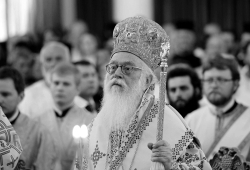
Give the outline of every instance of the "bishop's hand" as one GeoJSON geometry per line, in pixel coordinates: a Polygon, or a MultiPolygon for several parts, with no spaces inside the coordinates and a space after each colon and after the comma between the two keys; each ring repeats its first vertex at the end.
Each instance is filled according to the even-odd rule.
{"type": "Polygon", "coordinates": [[[163,140],[159,141],[154,144],[150,143],[148,143],[148,148],[152,150],[151,161],[154,162],[159,162],[163,164],[165,169],[166,170],[170,170],[171,166],[172,158],[172,153],[171,148],[169,143],[163,140]]]}

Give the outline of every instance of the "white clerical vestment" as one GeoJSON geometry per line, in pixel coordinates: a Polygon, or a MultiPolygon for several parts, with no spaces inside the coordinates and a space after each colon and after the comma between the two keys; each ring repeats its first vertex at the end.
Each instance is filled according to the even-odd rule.
{"type": "Polygon", "coordinates": [[[241,103],[249,107],[250,107],[250,77],[246,74],[248,74],[249,70],[248,66],[245,66],[241,69],[240,74],[240,85],[235,95],[236,100],[241,103]]]}
{"type": "Polygon", "coordinates": [[[52,109],[49,110],[45,113],[41,115],[38,119],[41,122],[49,129],[53,137],[56,153],[56,165],[55,170],[69,170],[72,166],[74,160],[74,156],[76,152],[77,146],[78,146],[72,135],[73,128],[76,124],[81,126],[83,124],[88,125],[96,115],[94,114],[89,113],[86,109],[80,108],[78,106],[74,105],[67,113],[64,117],[57,117],[54,110],[52,109]]]}
{"type": "MultiPolygon", "coordinates": [[[[159,103],[152,94],[146,93],[145,94],[139,107],[131,119],[130,123],[125,131],[109,131],[105,125],[112,122],[103,123],[103,120],[99,120],[98,114],[95,119],[89,126],[89,132],[88,141],[84,146],[84,153],[83,161],[82,165],[77,158],[76,162],[75,169],[81,168],[85,170],[141,170],[149,170],[151,165],[151,157],[152,151],[148,149],[147,144],[156,142],[157,124],[157,120],[159,103]]],[[[193,132],[183,123],[183,118],[170,106],[166,104],[165,111],[163,138],[169,143],[172,149],[173,159],[173,168],[178,169],[188,169],[194,167],[198,169],[211,169],[202,151],[197,144],[193,142],[194,136],[193,132]]]]}
{"type": "MultiPolygon", "coordinates": [[[[19,110],[23,113],[27,115],[32,118],[34,118],[39,116],[44,113],[48,110],[52,108],[53,108],[53,99],[52,95],[48,86],[44,80],[41,80],[33,84],[25,89],[25,94],[24,98],[20,104],[19,105],[19,110]]],[[[74,100],[74,101],[78,107],[84,108],[87,106],[87,102],[80,97],[78,96],[76,96],[74,100]]]]}
{"type": "Polygon", "coordinates": [[[23,114],[20,114],[17,118],[13,124],[13,126],[20,138],[21,143],[23,148],[23,151],[19,160],[20,164],[22,164],[23,168],[23,169],[48,170],[54,170],[55,163],[55,157],[56,157],[54,145],[52,137],[48,130],[40,123],[36,121],[32,120],[27,116],[23,114]]]}
{"type": "Polygon", "coordinates": [[[3,170],[14,170],[17,165],[19,158],[22,152],[22,149],[19,137],[7,118],[2,111],[1,106],[0,109],[0,161],[0,169],[3,170]]]}
{"type": "Polygon", "coordinates": [[[187,114],[186,120],[191,129],[192,129],[201,142],[202,148],[208,159],[211,159],[216,152],[223,146],[228,147],[236,147],[240,150],[242,155],[246,158],[249,151],[250,143],[249,144],[250,136],[250,128],[249,124],[250,120],[250,109],[241,104],[237,104],[233,99],[226,107],[229,109],[226,113],[227,108],[223,113],[217,113],[215,109],[211,104],[203,107],[195,111],[188,115],[187,114]]]}

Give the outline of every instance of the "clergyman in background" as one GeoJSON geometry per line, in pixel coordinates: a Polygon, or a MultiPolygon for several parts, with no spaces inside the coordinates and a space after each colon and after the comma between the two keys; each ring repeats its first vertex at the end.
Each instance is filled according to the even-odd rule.
{"type": "Polygon", "coordinates": [[[200,140],[204,151],[209,160],[212,157],[214,153],[218,151],[220,147],[231,147],[238,148],[243,156],[247,158],[249,154],[250,143],[249,142],[250,132],[250,128],[249,124],[250,120],[250,109],[242,104],[237,102],[234,95],[237,90],[239,86],[240,76],[237,63],[235,59],[231,58],[226,58],[221,55],[218,55],[214,58],[209,60],[203,67],[203,91],[205,95],[209,102],[209,104],[189,114],[186,118],[188,124],[200,140]]]}
{"type": "Polygon", "coordinates": [[[197,109],[200,107],[199,101],[201,100],[202,96],[202,91],[201,82],[196,71],[186,64],[175,64],[171,66],[170,66],[168,70],[166,82],[166,86],[167,96],[169,103],[172,106],[184,117],[188,114],[197,109]]]}

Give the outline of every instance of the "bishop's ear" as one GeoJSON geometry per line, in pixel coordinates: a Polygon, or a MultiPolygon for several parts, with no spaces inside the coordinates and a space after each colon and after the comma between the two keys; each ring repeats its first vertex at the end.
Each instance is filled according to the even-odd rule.
{"type": "Polygon", "coordinates": [[[151,84],[153,80],[153,76],[152,75],[148,75],[146,78],[146,87],[148,88],[151,84]]]}

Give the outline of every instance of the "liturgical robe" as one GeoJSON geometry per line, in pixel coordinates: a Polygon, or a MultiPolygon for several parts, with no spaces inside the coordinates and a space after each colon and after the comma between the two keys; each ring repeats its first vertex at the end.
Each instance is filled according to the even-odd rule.
{"type": "Polygon", "coordinates": [[[7,118],[2,111],[1,106],[0,108],[0,169],[3,170],[14,170],[17,165],[19,158],[22,152],[22,149],[19,137],[7,118]]]}
{"type": "Polygon", "coordinates": [[[72,135],[72,132],[75,125],[79,125],[81,126],[83,124],[88,125],[96,115],[94,114],[89,113],[86,109],[80,108],[78,106],[74,105],[69,110],[66,114],[67,115],[58,115],[53,109],[49,110],[37,119],[49,129],[53,137],[56,153],[56,165],[55,170],[69,170],[72,166],[74,160],[74,156],[76,152],[77,146],[78,146],[72,135]]]}
{"type": "Polygon", "coordinates": [[[12,125],[16,131],[20,138],[21,143],[23,148],[23,151],[20,158],[20,161],[22,161],[22,165],[27,169],[34,170],[54,170],[55,163],[54,165],[56,155],[53,141],[52,136],[48,130],[40,123],[34,120],[32,120],[27,116],[23,114],[19,114],[17,118],[12,125]]]}
{"type": "MultiPolygon", "coordinates": [[[[75,170],[80,168],[88,170],[149,170],[151,165],[151,159],[152,151],[147,146],[148,143],[155,143],[156,139],[157,125],[157,121],[159,102],[151,92],[146,92],[143,97],[139,107],[131,119],[130,122],[125,131],[118,131],[108,130],[104,123],[99,119],[98,115],[89,126],[89,134],[88,139],[84,146],[84,155],[82,161],[79,162],[80,159],[76,159],[75,170]]],[[[191,168],[207,170],[211,168],[204,155],[198,143],[195,139],[194,134],[188,126],[186,126],[184,121],[177,111],[173,109],[170,105],[166,105],[165,109],[163,139],[169,143],[172,149],[172,156],[173,160],[172,169],[187,169],[191,168]]]]}
{"type": "Polygon", "coordinates": [[[214,153],[218,152],[219,148],[224,146],[229,148],[234,147],[238,148],[241,152],[242,156],[246,158],[249,151],[250,145],[249,140],[250,142],[250,128],[249,124],[250,120],[250,109],[243,105],[238,103],[234,100],[232,100],[220,111],[216,110],[216,108],[210,104],[199,109],[193,112],[186,117],[186,120],[188,124],[200,140],[203,150],[209,160],[213,157],[214,153]]]}

